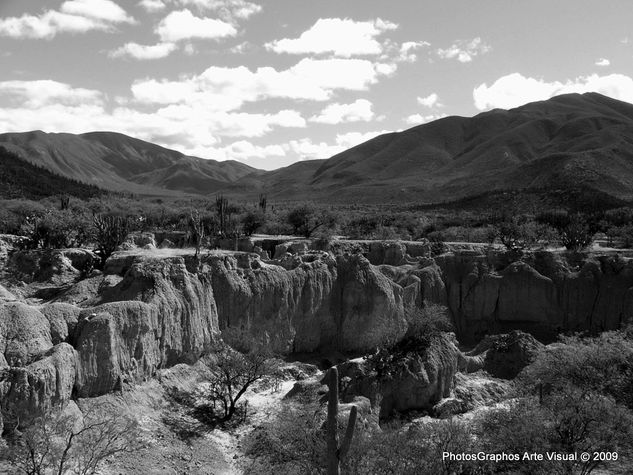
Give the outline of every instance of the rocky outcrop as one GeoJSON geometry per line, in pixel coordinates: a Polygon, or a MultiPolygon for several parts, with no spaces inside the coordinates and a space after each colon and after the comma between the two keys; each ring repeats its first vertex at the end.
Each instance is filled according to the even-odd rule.
{"type": "Polygon", "coordinates": [[[454,385],[454,379],[458,369],[459,351],[450,337],[445,335],[433,340],[424,355],[407,356],[406,360],[379,376],[372,368],[368,360],[363,358],[348,361],[338,366],[343,384],[343,396],[346,401],[358,395],[366,397],[376,406],[380,407],[380,417],[386,417],[394,411],[402,412],[410,410],[430,410],[441,400],[450,396],[454,385]]]}
{"type": "Polygon", "coordinates": [[[588,256],[581,258],[544,252],[527,255],[521,262],[506,262],[507,254],[487,255],[469,253],[447,254],[435,259],[441,270],[441,278],[446,288],[447,304],[453,318],[460,341],[476,342],[489,333],[502,333],[516,329],[529,332],[544,340],[554,339],[560,332],[589,330],[595,332],[618,328],[621,323],[633,318],[633,261],[616,256],[588,256]]]}
{"type": "Polygon", "coordinates": [[[368,350],[383,342],[386,337],[402,335],[406,329],[401,288],[382,274],[360,255],[345,255],[335,258],[326,253],[313,253],[301,257],[295,256],[280,262],[284,266],[251,261],[240,262],[233,256],[212,257],[209,262],[220,326],[223,331],[234,329],[265,338],[278,351],[308,352],[323,349],[368,350]]]}
{"type": "Polygon", "coordinates": [[[522,369],[532,363],[545,346],[536,340],[532,335],[519,331],[514,331],[507,334],[493,335],[485,337],[474,349],[464,355],[468,362],[477,361],[478,365],[468,365],[467,371],[482,369],[497,378],[514,379],[522,369]]]}
{"type": "Polygon", "coordinates": [[[0,369],[0,404],[4,413],[12,413],[21,415],[25,419],[47,410],[54,406],[63,405],[70,401],[74,385],[77,368],[77,360],[76,353],[72,346],[66,343],[62,343],[51,348],[39,356],[37,360],[25,366],[16,366],[0,369]]]}

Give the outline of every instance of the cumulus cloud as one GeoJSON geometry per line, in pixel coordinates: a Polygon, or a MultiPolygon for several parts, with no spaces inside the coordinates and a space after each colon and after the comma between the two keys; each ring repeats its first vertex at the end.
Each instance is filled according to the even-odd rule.
{"type": "Polygon", "coordinates": [[[333,103],[324,108],[318,116],[311,117],[310,121],[319,123],[330,124],[338,124],[348,122],[369,121],[374,118],[374,114],[372,110],[372,103],[365,99],[359,99],[354,102],[349,104],[345,104],[333,103]]]}
{"type": "Polygon", "coordinates": [[[257,145],[245,140],[241,140],[233,143],[216,151],[215,154],[223,159],[230,159],[244,161],[249,161],[255,159],[264,159],[272,157],[282,157],[286,156],[286,149],[281,145],[277,144],[261,146],[257,145]]]}
{"type": "Polygon", "coordinates": [[[397,25],[379,18],[373,21],[355,21],[351,19],[326,18],[318,20],[309,30],[304,32],[297,38],[292,39],[286,38],[268,43],[264,46],[269,50],[277,53],[300,54],[331,54],[335,56],[348,58],[357,55],[378,55],[382,53],[384,46],[376,38],[390,30],[397,29],[397,25]]]}
{"type": "Polygon", "coordinates": [[[492,48],[479,37],[477,37],[469,41],[459,40],[452,44],[449,48],[437,50],[437,54],[440,58],[447,59],[454,59],[463,63],[471,62],[476,56],[482,55],[488,53],[492,48]]]}
{"type": "Polygon", "coordinates": [[[194,7],[203,12],[208,11],[215,12],[222,20],[233,23],[239,20],[243,20],[247,19],[253,15],[258,13],[263,9],[260,5],[244,0],[171,0],[182,6],[189,6],[194,7]]]}
{"type": "Polygon", "coordinates": [[[113,58],[131,58],[141,60],[150,60],[164,58],[176,50],[176,45],[172,43],[161,43],[154,45],[141,45],[137,43],[130,42],[108,53],[109,56],[113,58]]]}
{"type": "Polygon", "coordinates": [[[329,144],[325,142],[314,142],[308,138],[304,138],[297,140],[292,140],[283,145],[284,149],[298,157],[302,160],[321,159],[329,158],[350,148],[365,142],[377,136],[391,131],[381,130],[383,131],[352,132],[341,134],[337,134],[334,144],[329,144]]]}
{"type": "Polygon", "coordinates": [[[27,81],[15,80],[13,81],[4,81],[0,82],[0,99],[7,101],[9,104],[18,105],[27,108],[37,108],[52,104],[59,104],[67,106],[90,104],[95,105],[102,105],[103,96],[100,91],[82,88],[74,88],[67,84],[51,80],[45,80],[27,81]]]}
{"type": "Polygon", "coordinates": [[[212,18],[194,16],[190,10],[186,9],[185,10],[172,12],[163,19],[156,28],[155,32],[158,34],[163,42],[175,42],[188,39],[219,39],[236,35],[237,31],[233,25],[224,21],[212,18]]]}
{"type": "Polygon", "coordinates": [[[262,137],[276,128],[305,128],[306,120],[296,110],[283,110],[273,113],[254,113],[218,111],[209,109],[203,104],[186,104],[162,106],[154,109],[140,110],[134,108],[124,101],[119,101],[119,105],[111,108],[107,98],[100,91],[73,87],[67,84],[49,80],[33,81],[0,81],[0,130],[19,131],[40,129],[52,132],[80,133],[95,130],[114,130],[190,153],[194,150],[212,152],[223,137],[262,137]]]}
{"type": "Polygon", "coordinates": [[[148,12],[153,13],[159,12],[165,9],[166,7],[165,3],[161,0],[141,0],[138,5],[143,8],[148,12]]]}
{"type": "Polygon", "coordinates": [[[60,11],[49,10],[37,16],[27,14],[17,17],[0,18],[0,35],[13,38],[50,39],[61,33],[77,34],[95,30],[106,31],[113,31],[115,25],[122,23],[135,23],[134,19],[115,3],[109,0],[72,0],[62,3],[60,11]]]}
{"type": "Polygon", "coordinates": [[[443,106],[439,101],[439,97],[437,93],[431,93],[431,94],[425,97],[417,97],[417,102],[418,104],[428,108],[438,107],[442,107],[443,106]]]}
{"type": "Polygon", "coordinates": [[[610,65],[610,60],[606,58],[599,58],[595,63],[596,67],[597,66],[605,67],[610,65]]]}
{"type": "Polygon", "coordinates": [[[173,81],[149,79],[135,82],[132,87],[133,97],[140,102],[150,104],[202,104],[213,110],[235,110],[245,103],[270,98],[280,98],[322,101],[330,99],[336,90],[362,91],[378,81],[381,76],[380,65],[366,60],[354,59],[336,59],[318,60],[306,58],[290,68],[279,71],[270,67],[257,68],[254,72],[243,66],[233,68],[212,66],[199,75],[173,81]]]}
{"type": "Polygon", "coordinates": [[[409,125],[419,125],[437,120],[441,118],[446,117],[446,114],[443,113],[439,114],[429,114],[425,115],[419,114],[414,114],[409,116],[404,119],[405,123],[409,125]]]}
{"type": "Polygon", "coordinates": [[[633,103],[633,79],[627,75],[615,74],[600,76],[596,74],[579,77],[573,80],[569,79],[563,82],[557,81],[549,82],[543,79],[537,79],[530,77],[525,77],[519,73],[513,73],[497,79],[490,87],[484,83],[474,89],[473,94],[474,102],[477,109],[482,110],[493,108],[513,108],[529,102],[545,100],[559,94],[574,93],[597,92],[621,100],[633,103]]]}
{"type": "Polygon", "coordinates": [[[68,0],[62,4],[60,10],[64,13],[89,18],[93,18],[97,20],[115,23],[135,23],[135,20],[130,16],[117,4],[110,0],[68,0]]]}
{"type": "Polygon", "coordinates": [[[409,41],[401,44],[399,49],[398,60],[402,62],[406,62],[411,63],[417,61],[417,56],[416,51],[423,48],[429,47],[430,43],[425,41],[421,41],[417,42],[409,41]]]}

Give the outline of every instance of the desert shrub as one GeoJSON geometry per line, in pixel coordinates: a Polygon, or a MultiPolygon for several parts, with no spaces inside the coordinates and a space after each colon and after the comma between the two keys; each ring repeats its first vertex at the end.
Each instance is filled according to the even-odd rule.
{"type": "MultiPolygon", "coordinates": [[[[381,430],[376,430],[359,418],[349,452],[342,462],[341,472],[350,475],[372,474],[433,475],[457,473],[466,474],[475,472],[476,466],[471,462],[459,462],[441,459],[444,451],[456,453],[470,452],[474,449],[475,441],[467,424],[456,420],[437,421],[405,427],[399,424],[384,425],[381,430]]],[[[326,464],[325,413],[318,404],[298,405],[289,403],[275,419],[264,424],[253,431],[246,442],[246,454],[253,460],[246,473],[326,474],[326,464]]]]}
{"type": "Polygon", "coordinates": [[[440,255],[447,251],[447,247],[445,243],[444,235],[440,232],[436,232],[430,233],[428,237],[430,244],[431,256],[435,257],[440,255]]]}
{"type": "Polygon", "coordinates": [[[265,213],[261,209],[256,211],[249,211],[241,217],[241,222],[243,231],[246,236],[250,236],[255,233],[260,229],[266,224],[266,217],[265,213]]]}
{"type": "Polygon", "coordinates": [[[539,223],[548,225],[558,230],[562,229],[569,225],[570,221],[570,217],[569,213],[565,210],[548,210],[540,213],[536,216],[535,220],[539,223]]]}
{"type": "Polygon", "coordinates": [[[381,217],[374,215],[366,216],[355,217],[347,221],[343,226],[342,232],[351,239],[366,239],[375,232],[378,226],[382,226],[382,221],[381,217]]]}
{"type": "MultiPolygon", "coordinates": [[[[487,452],[520,454],[556,452],[562,454],[605,452],[617,452],[620,458],[630,452],[633,433],[631,426],[633,419],[630,411],[610,398],[594,392],[588,392],[576,387],[568,387],[566,391],[555,391],[550,393],[540,402],[534,397],[507,403],[506,407],[487,412],[481,419],[478,437],[487,452]]],[[[607,461],[596,460],[592,458],[588,461],[579,460],[507,461],[489,467],[489,473],[533,473],[537,474],[564,473],[576,473],[589,474],[601,465],[607,465],[607,461]]]]}
{"type": "Polygon", "coordinates": [[[609,225],[619,227],[629,225],[633,223],[633,209],[628,207],[621,207],[619,208],[612,209],[605,211],[604,215],[604,219],[609,225]]]}
{"type": "Polygon", "coordinates": [[[303,474],[324,474],[326,467],[326,445],[324,425],[325,421],[325,414],[317,403],[298,405],[288,403],[272,420],[258,427],[248,436],[245,453],[254,461],[244,472],[248,474],[270,473],[303,474]]]}
{"type": "Polygon", "coordinates": [[[311,236],[318,228],[331,228],[337,223],[338,217],[328,210],[322,209],[317,209],[309,205],[302,205],[289,211],[286,218],[287,222],[293,227],[293,233],[301,235],[307,238],[311,236]]]}
{"type": "Polygon", "coordinates": [[[454,419],[414,424],[404,428],[397,424],[382,427],[382,432],[361,432],[356,442],[351,449],[345,467],[345,473],[356,475],[367,474],[439,475],[480,473],[477,462],[448,460],[441,457],[444,452],[457,453],[467,453],[476,452],[476,442],[468,424],[454,419]]]}
{"type": "Polygon", "coordinates": [[[101,259],[103,265],[116,249],[125,239],[129,231],[129,224],[127,219],[121,216],[109,215],[95,215],[93,218],[94,236],[97,246],[96,252],[101,259]]]}
{"type": "Polygon", "coordinates": [[[451,227],[442,230],[441,233],[445,241],[454,242],[488,242],[490,233],[493,228],[488,226],[484,227],[472,227],[457,226],[451,227]]]}
{"type": "Polygon", "coordinates": [[[77,211],[65,210],[61,211],[50,209],[43,215],[39,217],[27,217],[22,223],[18,233],[26,237],[25,246],[31,248],[58,249],[72,247],[79,247],[84,245],[90,240],[92,236],[90,232],[90,219],[84,214],[77,211]]]}
{"type": "Polygon", "coordinates": [[[108,458],[134,452],[143,446],[138,424],[133,417],[108,404],[100,403],[85,411],[82,418],[78,420],[72,415],[58,411],[34,416],[27,427],[19,427],[19,419],[12,418],[10,414],[2,414],[5,418],[5,435],[7,444],[0,453],[0,457],[13,465],[19,473],[34,474],[49,474],[54,473],[90,475],[99,473],[103,464],[108,458]]]}
{"type": "Polygon", "coordinates": [[[515,217],[508,220],[503,221],[497,224],[497,235],[501,243],[505,246],[508,251],[515,252],[521,252],[533,246],[538,242],[538,238],[535,226],[530,222],[524,219],[515,217]]]}
{"type": "Polygon", "coordinates": [[[543,385],[550,388],[564,390],[570,386],[603,394],[633,409],[633,341],[626,331],[608,332],[594,338],[566,337],[562,338],[562,344],[540,353],[534,362],[524,370],[521,376],[522,385],[529,392],[535,392],[538,385],[543,385]]]}
{"type": "MultiPolygon", "coordinates": [[[[517,382],[521,397],[499,409],[487,412],[481,419],[478,436],[486,449],[497,453],[550,452],[568,453],[618,452],[620,457],[625,457],[633,447],[633,412],[633,344],[627,331],[606,333],[596,338],[566,337],[560,343],[540,353],[534,362],[522,372],[517,382]]],[[[499,473],[507,473],[518,469],[531,473],[590,473],[608,461],[591,460],[559,461],[505,463],[497,467],[499,473]]]]}
{"type": "Polygon", "coordinates": [[[608,228],[606,233],[608,238],[612,241],[615,239],[621,240],[621,245],[625,248],[633,248],[633,224],[627,224],[629,225],[617,226],[613,226],[608,228]]]}
{"type": "Polygon", "coordinates": [[[580,250],[585,248],[590,245],[593,240],[593,233],[586,219],[580,214],[575,214],[570,217],[570,223],[559,230],[560,238],[561,243],[569,250],[580,250]]]}

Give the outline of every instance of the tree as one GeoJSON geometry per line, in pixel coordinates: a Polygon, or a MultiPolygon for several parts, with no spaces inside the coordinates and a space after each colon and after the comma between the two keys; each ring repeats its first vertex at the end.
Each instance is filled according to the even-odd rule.
{"type": "Polygon", "coordinates": [[[243,231],[246,236],[250,236],[259,230],[266,222],[266,217],[263,211],[259,210],[260,211],[250,211],[245,214],[242,218],[242,223],[243,231]]]}
{"type": "Polygon", "coordinates": [[[120,409],[108,404],[102,403],[89,408],[80,419],[69,412],[55,411],[39,415],[32,419],[27,427],[21,428],[18,418],[10,418],[5,423],[5,432],[7,432],[6,425],[10,425],[7,445],[1,458],[9,461],[19,472],[29,475],[65,474],[88,475],[96,474],[106,459],[117,454],[134,452],[143,446],[138,425],[134,418],[128,415],[121,414],[120,409]]]}
{"type": "Polygon", "coordinates": [[[214,413],[219,403],[221,411],[219,422],[227,422],[233,417],[238,407],[238,401],[253,384],[274,372],[272,354],[261,345],[254,345],[247,353],[242,353],[225,344],[216,346],[212,361],[209,364],[210,374],[206,396],[211,402],[214,413]]]}
{"type": "Polygon", "coordinates": [[[118,246],[124,242],[129,230],[129,223],[127,219],[121,216],[107,215],[95,215],[93,218],[93,223],[95,230],[95,237],[97,244],[97,248],[96,252],[100,257],[103,265],[105,265],[105,261],[109,258],[118,246]]]}
{"type": "Polygon", "coordinates": [[[287,216],[287,221],[293,228],[293,232],[309,238],[318,228],[323,227],[331,228],[337,223],[337,217],[333,214],[326,210],[317,210],[311,206],[307,205],[303,205],[291,210],[287,216]]]}

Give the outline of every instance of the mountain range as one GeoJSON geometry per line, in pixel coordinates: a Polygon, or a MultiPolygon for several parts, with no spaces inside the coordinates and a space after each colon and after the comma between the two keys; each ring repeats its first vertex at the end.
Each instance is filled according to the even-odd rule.
{"type": "Polygon", "coordinates": [[[276,200],[311,200],[329,202],[401,203],[406,202],[436,203],[457,200],[490,192],[510,190],[548,190],[581,187],[627,201],[633,199],[633,105],[595,93],[563,95],[508,110],[494,109],[469,118],[455,116],[447,117],[403,131],[381,135],[325,160],[301,161],[287,167],[271,171],[258,170],[235,160],[221,162],[193,157],[117,133],[95,132],[78,135],[35,132],[0,134],[0,145],[30,162],[58,174],[107,189],[153,195],[203,194],[208,195],[218,193],[250,199],[261,192],[276,200]]]}

